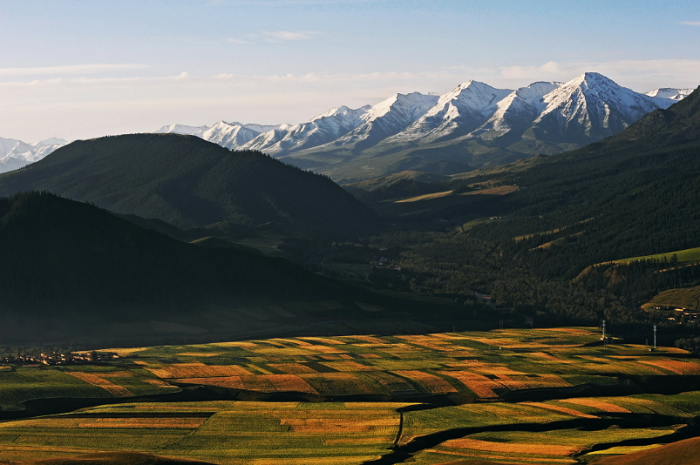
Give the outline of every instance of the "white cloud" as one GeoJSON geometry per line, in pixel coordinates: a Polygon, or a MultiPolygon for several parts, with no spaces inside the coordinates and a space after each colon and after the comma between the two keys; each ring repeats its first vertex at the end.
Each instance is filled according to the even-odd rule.
{"type": "Polygon", "coordinates": [[[507,66],[495,68],[494,82],[503,82],[509,85],[521,85],[526,81],[542,80],[567,81],[585,72],[598,72],[612,79],[621,85],[629,87],[637,91],[646,91],[661,87],[695,87],[699,84],[700,68],[700,60],[685,60],[663,59],[661,60],[628,60],[606,61],[587,61],[563,63],[551,62],[536,66],[507,66]]]}
{"type": "Polygon", "coordinates": [[[261,33],[271,41],[292,41],[307,40],[319,34],[318,32],[310,31],[301,31],[295,32],[294,31],[282,31],[274,31],[270,32],[268,31],[261,33]]]}
{"type": "Polygon", "coordinates": [[[700,27],[700,21],[680,21],[679,24],[684,25],[691,26],[700,27]]]}
{"type": "Polygon", "coordinates": [[[292,41],[300,41],[312,39],[312,38],[321,34],[320,32],[314,31],[291,31],[281,30],[279,31],[266,31],[256,34],[253,33],[245,35],[241,37],[229,37],[224,39],[224,41],[231,43],[244,45],[261,42],[276,43],[292,41]]]}
{"type": "Polygon", "coordinates": [[[82,65],[70,65],[43,67],[9,68],[0,68],[0,77],[5,76],[27,76],[50,75],[65,75],[88,74],[96,74],[108,72],[144,69],[149,67],[148,65],[136,64],[84,64],[82,65]]]}

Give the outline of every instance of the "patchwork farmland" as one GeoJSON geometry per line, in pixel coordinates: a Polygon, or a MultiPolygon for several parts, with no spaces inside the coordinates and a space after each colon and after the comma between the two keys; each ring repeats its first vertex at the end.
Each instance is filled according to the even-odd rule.
{"type": "Polygon", "coordinates": [[[0,461],[21,461],[107,452],[130,451],[223,464],[325,464],[399,463],[436,464],[467,460],[512,464],[586,463],[647,451],[697,435],[695,422],[700,410],[700,363],[680,349],[666,348],[651,352],[644,346],[617,344],[602,346],[598,332],[587,327],[539,330],[508,330],[404,336],[303,337],[220,343],[107,350],[121,357],[99,364],[44,367],[8,366],[0,371],[0,461]]]}

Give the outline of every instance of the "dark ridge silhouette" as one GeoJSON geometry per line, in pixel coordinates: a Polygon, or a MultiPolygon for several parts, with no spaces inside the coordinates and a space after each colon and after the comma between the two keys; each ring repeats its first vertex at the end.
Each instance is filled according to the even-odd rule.
{"type": "Polygon", "coordinates": [[[254,151],[234,152],[196,137],[171,134],[133,134],[73,142],[28,167],[0,176],[0,195],[10,195],[27,190],[44,190],[75,200],[91,203],[117,213],[138,215],[143,218],[156,218],[181,228],[200,227],[223,221],[253,226],[270,222],[280,223],[327,235],[340,236],[362,235],[377,231],[380,225],[377,215],[326,177],[301,170],[254,151]]]}
{"type": "Polygon", "coordinates": [[[304,270],[286,260],[267,257],[235,247],[211,247],[188,244],[142,228],[96,207],[58,197],[47,192],[31,192],[0,199],[0,337],[3,344],[26,341],[62,341],[79,339],[122,340],[172,335],[189,336],[203,341],[263,332],[282,332],[320,322],[394,317],[400,318],[411,313],[420,317],[426,305],[384,296],[364,288],[332,280],[304,270]],[[355,302],[370,302],[389,311],[368,313],[355,302]]]}

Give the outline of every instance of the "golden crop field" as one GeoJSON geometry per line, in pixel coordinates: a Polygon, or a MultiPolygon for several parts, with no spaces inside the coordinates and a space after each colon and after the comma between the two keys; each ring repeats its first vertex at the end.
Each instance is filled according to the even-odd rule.
{"type": "MultiPolygon", "coordinates": [[[[536,389],[569,389],[581,384],[607,385],[617,383],[620,377],[655,377],[672,375],[691,376],[700,375],[700,363],[679,349],[665,348],[651,353],[636,345],[595,345],[599,340],[599,333],[589,328],[556,328],[528,330],[514,329],[474,332],[395,336],[358,336],[279,338],[267,340],[129,349],[108,349],[121,354],[123,358],[96,372],[86,369],[76,370],[58,369],[113,396],[124,396],[157,393],[157,388],[175,390],[194,385],[266,393],[294,392],[339,401],[345,396],[392,396],[397,400],[404,400],[412,395],[416,397],[458,395],[464,398],[496,400],[506,398],[511,394],[536,389]]],[[[22,403],[22,397],[13,396],[4,402],[0,391],[0,404],[22,403]]],[[[2,370],[0,377],[12,378],[12,374],[2,370]]]]}
{"type": "Polygon", "coordinates": [[[664,437],[685,429],[700,412],[700,392],[681,393],[681,385],[691,390],[700,374],[700,362],[677,348],[662,348],[651,353],[642,345],[601,345],[598,331],[588,328],[524,329],[415,335],[310,337],[106,350],[121,354],[121,358],[99,364],[34,368],[14,366],[0,372],[0,461],[25,460],[123,450],[226,464],[362,464],[395,453],[425,465],[472,459],[512,464],[588,463],[602,454],[610,456],[658,447],[664,437]],[[70,398],[103,399],[106,405],[18,420],[35,399],[70,398]],[[672,377],[676,394],[655,394],[654,386],[663,386],[665,377],[672,377]],[[150,402],[163,394],[179,396],[180,402],[150,402]],[[131,396],[148,396],[149,402],[128,403],[131,396]],[[190,401],[194,394],[219,401],[190,401]]]}

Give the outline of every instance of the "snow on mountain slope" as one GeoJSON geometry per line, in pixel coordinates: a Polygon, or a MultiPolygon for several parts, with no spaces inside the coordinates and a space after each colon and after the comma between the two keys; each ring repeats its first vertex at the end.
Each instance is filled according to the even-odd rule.
{"type": "Polygon", "coordinates": [[[287,129],[291,125],[282,123],[284,124],[271,125],[251,124],[244,124],[243,126],[256,132],[261,133],[270,131],[275,130],[283,130],[287,129]]]}
{"type": "Polygon", "coordinates": [[[664,98],[678,101],[688,96],[695,89],[687,89],[665,88],[661,88],[648,92],[646,92],[645,95],[652,97],[664,98]]]}
{"type": "Polygon", "coordinates": [[[0,172],[5,172],[14,170],[35,162],[43,158],[68,142],[62,139],[52,138],[31,145],[18,140],[0,138],[0,172]]]}
{"type": "Polygon", "coordinates": [[[523,131],[529,127],[545,107],[543,100],[544,96],[560,87],[563,83],[553,82],[536,82],[526,87],[522,87],[514,91],[498,102],[496,110],[486,122],[475,133],[486,139],[490,139],[501,136],[513,130],[523,131]]]}
{"type": "Polygon", "coordinates": [[[324,144],[332,141],[354,129],[364,122],[362,118],[371,107],[367,105],[358,109],[351,109],[346,106],[335,108],[313,118],[307,122],[290,126],[283,131],[269,132],[261,134],[245,146],[246,149],[259,150],[274,155],[281,155],[294,150],[300,150],[324,144]]]}
{"type": "Polygon", "coordinates": [[[224,121],[219,121],[202,133],[199,137],[227,148],[237,150],[260,134],[259,132],[251,129],[239,123],[228,123],[224,121]]]}
{"type": "Polygon", "coordinates": [[[397,94],[369,108],[367,112],[359,118],[365,122],[345,135],[328,144],[318,147],[320,150],[341,148],[348,148],[355,152],[375,145],[379,142],[402,131],[421,117],[438,102],[439,96],[434,94],[422,94],[418,92],[407,94],[397,94]]]}
{"type": "Polygon", "coordinates": [[[608,78],[597,73],[588,72],[581,75],[566,83],[544,96],[543,102],[547,105],[533,124],[534,136],[539,139],[580,144],[610,136],[625,129],[644,115],[660,107],[653,98],[620,86],[608,78]]]}
{"type": "Polygon", "coordinates": [[[661,108],[666,109],[686,97],[692,93],[694,89],[661,88],[646,93],[644,94],[654,99],[654,100],[661,108]]]}
{"type": "Polygon", "coordinates": [[[474,130],[484,123],[496,110],[498,102],[513,91],[497,89],[483,83],[471,80],[460,85],[448,93],[441,96],[435,105],[403,132],[396,136],[393,140],[426,138],[431,139],[440,139],[452,136],[464,135],[474,130]]]}
{"type": "Polygon", "coordinates": [[[165,125],[152,133],[170,133],[186,135],[193,135],[201,137],[204,132],[210,128],[207,126],[192,126],[180,124],[174,124],[170,125],[165,125]]]}
{"type": "Polygon", "coordinates": [[[397,157],[410,156],[415,151],[418,157],[441,159],[441,149],[451,161],[459,153],[454,147],[465,150],[466,163],[498,163],[534,153],[556,153],[599,140],[623,130],[647,113],[658,108],[667,108],[688,94],[691,90],[665,88],[642,94],[620,86],[606,77],[596,73],[586,73],[566,83],[537,82],[513,91],[494,88],[484,83],[469,80],[442,96],[421,93],[397,94],[375,105],[352,109],[340,105],[303,123],[292,125],[263,125],[220,122],[211,127],[176,125],[166,126],[155,132],[173,132],[195,135],[229,148],[257,150],[298,163],[306,168],[319,169],[350,162],[349,154],[371,157],[395,153],[397,157]],[[473,149],[480,153],[474,160],[471,154],[473,149]]]}
{"type": "Polygon", "coordinates": [[[291,126],[287,124],[273,125],[247,124],[243,124],[236,122],[232,123],[228,123],[222,120],[211,126],[192,126],[179,124],[165,125],[152,133],[172,133],[186,135],[193,135],[225,147],[234,150],[242,149],[244,145],[251,141],[262,133],[281,131],[285,130],[291,126]]]}

